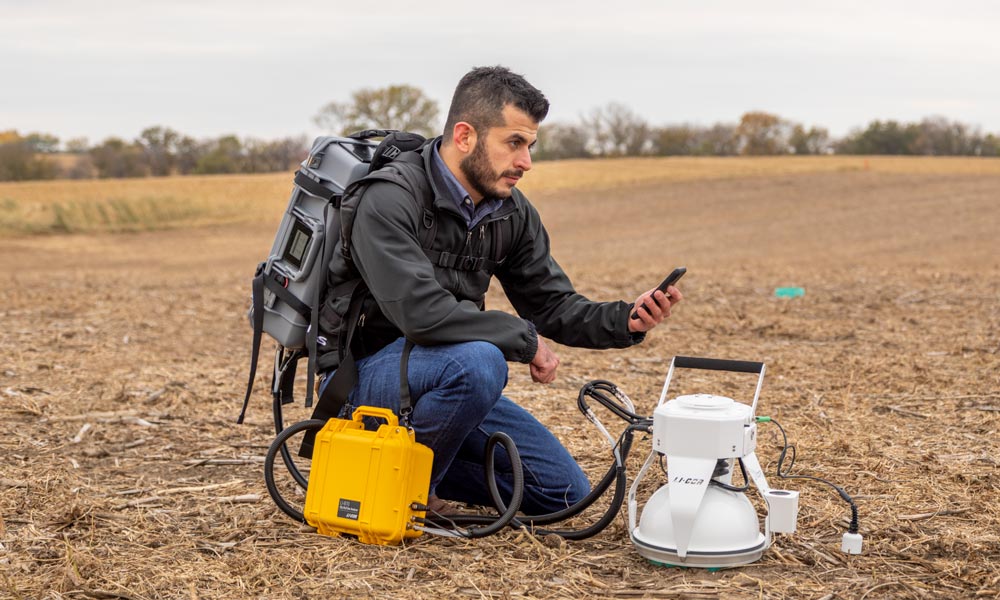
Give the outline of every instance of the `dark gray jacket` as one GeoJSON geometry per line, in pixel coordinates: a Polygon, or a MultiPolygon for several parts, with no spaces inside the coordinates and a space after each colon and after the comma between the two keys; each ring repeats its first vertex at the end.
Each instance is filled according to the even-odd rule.
{"type": "MultiPolygon", "coordinates": [[[[325,339],[327,352],[336,348],[350,298],[337,292],[360,273],[371,294],[355,332],[355,358],[370,354],[403,335],[418,345],[433,345],[482,340],[496,345],[509,361],[529,363],[536,354],[538,333],[566,345],[590,348],[628,347],[642,340],[643,336],[628,333],[627,321],[632,305],[624,302],[593,302],[576,293],[568,277],[550,255],[549,238],[533,205],[515,188],[500,208],[470,230],[454,203],[430,176],[432,155],[429,144],[419,152],[405,153],[385,167],[419,182],[419,190],[407,191],[410,186],[384,181],[366,183],[356,209],[350,243],[353,265],[337,251],[330,266],[330,295],[321,309],[320,332],[325,339]],[[446,252],[461,256],[494,256],[505,239],[508,243],[496,269],[463,269],[434,265],[422,246],[428,227],[433,228],[433,254],[446,252]],[[494,274],[500,282],[506,295],[521,318],[501,311],[485,309],[485,295],[494,274]]],[[[327,355],[320,362],[323,371],[336,366],[335,357],[327,355]]]]}

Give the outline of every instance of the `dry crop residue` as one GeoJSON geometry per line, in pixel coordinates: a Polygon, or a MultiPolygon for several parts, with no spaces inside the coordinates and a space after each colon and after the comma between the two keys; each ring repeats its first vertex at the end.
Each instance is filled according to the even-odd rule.
{"type": "MultiPolygon", "coordinates": [[[[1000,397],[1000,211],[997,175],[850,171],[634,185],[611,191],[545,191],[533,195],[552,236],[556,256],[584,294],[596,299],[633,299],[678,264],[690,268],[682,286],[686,298],[667,325],[627,351],[587,351],[560,347],[560,378],[549,387],[533,385],[524,366],[512,363],[509,393],[556,431],[594,479],[605,471],[610,454],[574,406],[580,384],[598,378],[613,380],[647,413],[653,410],[668,362],[676,354],[765,361],[768,369],[759,412],[780,420],[799,450],[795,472],[831,478],[857,497],[866,552],[850,558],[838,551],[849,510],[829,489],[800,481],[782,481],[774,475],[780,435],[763,423],[758,451],[773,486],[801,490],[799,531],[782,537],[755,565],[714,573],[656,567],[639,558],[629,544],[623,516],[590,541],[560,543],[511,530],[478,542],[424,537],[401,548],[380,548],[311,534],[280,513],[268,499],[261,475],[262,456],[274,433],[267,390],[267,351],[246,425],[234,425],[246,376],[250,335],[244,316],[253,266],[270,246],[273,225],[227,226],[118,235],[24,237],[0,240],[0,271],[6,284],[0,292],[0,450],[0,596],[18,598],[295,598],[299,597],[680,598],[958,598],[1000,595],[997,468],[1000,397]],[[803,286],[804,298],[774,298],[778,286],[803,286]]],[[[745,400],[753,391],[751,379],[696,373],[675,380],[676,392],[720,393],[745,400]]],[[[649,444],[638,437],[630,466],[633,475],[649,444]]],[[[290,421],[307,416],[301,405],[290,409],[290,421]]],[[[507,307],[499,292],[492,291],[491,306],[507,307]]]]}

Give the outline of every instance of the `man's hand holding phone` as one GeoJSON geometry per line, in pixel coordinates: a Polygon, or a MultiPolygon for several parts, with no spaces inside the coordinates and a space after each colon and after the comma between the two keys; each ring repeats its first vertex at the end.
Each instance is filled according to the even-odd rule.
{"type": "Polygon", "coordinates": [[[644,293],[637,298],[634,305],[635,309],[628,321],[628,328],[631,333],[645,332],[652,329],[666,318],[670,316],[672,307],[683,299],[682,293],[673,285],[687,272],[685,267],[676,268],[658,287],[644,293]]]}

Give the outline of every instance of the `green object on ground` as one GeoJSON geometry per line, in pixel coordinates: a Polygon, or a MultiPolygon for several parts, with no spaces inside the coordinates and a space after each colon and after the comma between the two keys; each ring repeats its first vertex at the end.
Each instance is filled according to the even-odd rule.
{"type": "Polygon", "coordinates": [[[776,297],[784,297],[788,298],[803,297],[805,294],[805,289],[801,287],[777,287],[774,293],[776,297]]]}

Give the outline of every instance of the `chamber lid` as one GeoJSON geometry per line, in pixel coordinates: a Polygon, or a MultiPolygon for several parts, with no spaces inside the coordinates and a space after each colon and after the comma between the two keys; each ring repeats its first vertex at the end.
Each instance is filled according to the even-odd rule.
{"type": "Polygon", "coordinates": [[[693,394],[676,397],[675,401],[680,407],[703,410],[724,410],[731,407],[736,402],[732,399],[727,397],[708,394],[693,394]]]}

